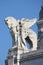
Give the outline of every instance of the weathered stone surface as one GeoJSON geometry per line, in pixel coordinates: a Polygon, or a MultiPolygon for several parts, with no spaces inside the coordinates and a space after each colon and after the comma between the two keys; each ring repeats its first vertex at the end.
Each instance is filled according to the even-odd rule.
{"type": "Polygon", "coordinates": [[[21,55],[21,57],[20,64],[23,65],[43,65],[43,49],[35,51],[32,51],[21,55]]]}
{"type": "Polygon", "coordinates": [[[32,20],[26,19],[16,20],[15,18],[11,17],[7,17],[6,19],[5,17],[5,22],[7,25],[10,31],[12,38],[12,44],[13,42],[12,46],[14,46],[16,44],[17,45],[18,43],[19,47],[22,47],[25,51],[25,49],[29,50],[28,49],[26,46],[26,41],[31,42],[29,43],[33,45],[31,49],[32,50],[37,50],[37,36],[35,32],[31,29],[29,29],[30,27],[36,23],[36,19],[30,19],[32,20]],[[25,38],[28,37],[28,40],[25,38]]]}

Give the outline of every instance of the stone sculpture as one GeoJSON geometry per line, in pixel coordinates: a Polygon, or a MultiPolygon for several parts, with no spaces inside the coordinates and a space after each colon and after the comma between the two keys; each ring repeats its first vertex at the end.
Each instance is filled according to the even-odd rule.
{"type": "Polygon", "coordinates": [[[28,43],[29,40],[31,46],[33,50],[36,50],[37,48],[37,36],[35,32],[31,29],[29,28],[36,23],[36,19],[31,19],[31,20],[23,18],[20,20],[16,20],[15,18],[11,17],[7,17],[6,19],[5,17],[5,22],[9,29],[10,29],[11,37],[12,35],[13,46],[18,43],[19,45],[20,46],[25,49],[27,48],[26,45],[26,39],[28,43]]]}

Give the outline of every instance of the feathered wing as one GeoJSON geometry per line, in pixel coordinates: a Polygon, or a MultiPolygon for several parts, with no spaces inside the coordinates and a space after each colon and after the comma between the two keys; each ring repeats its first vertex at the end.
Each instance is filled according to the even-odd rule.
{"type": "Polygon", "coordinates": [[[21,23],[24,25],[22,25],[24,29],[25,27],[25,29],[29,28],[36,23],[37,19],[35,18],[36,19],[26,20],[21,20],[21,23]]]}

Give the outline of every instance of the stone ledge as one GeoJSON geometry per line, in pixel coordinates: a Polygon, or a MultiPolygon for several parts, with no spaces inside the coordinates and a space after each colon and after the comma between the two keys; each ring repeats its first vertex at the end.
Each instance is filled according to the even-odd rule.
{"type": "Polygon", "coordinates": [[[43,49],[38,50],[34,51],[33,51],[23,54],[20,55],[20,62],[24,61],[35,60],[33,59],[43,58],[43,49]]]}

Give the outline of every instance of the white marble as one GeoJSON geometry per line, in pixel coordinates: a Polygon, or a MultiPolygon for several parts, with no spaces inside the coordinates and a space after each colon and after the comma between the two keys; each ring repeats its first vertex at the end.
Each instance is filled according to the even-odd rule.
{"type": "Polygon", "coordinates": [[[15,18],[11,17],[7,17],[6,19],[5,17],[5,22],[9,29],[12,37],[12,42],[13,40],[12,44],[13,42],[13,46],[18,43],[18,45],[20,48],[22,44],[22,48],[25,50],[29,48],[26,47],[26,43],[25,39],[28,35],[31,41],[32,41],[33,47],[32,46],[31,50],[37,50],[37,36],[35,32],[31,29],[29,28],[36,23],[36,17],[35,19],[31,19],[31,20],[23,18],[20,20],[16,20],[15,18]],[[20,33],[20,26],[19,22],[20,22],[22,27],[21,28],[21,36],[20,33]],[[22,38],[22,39],[21,40],[21,38],[22,38]],[[20,45],[20,43],[21,43],[21,44],[20,45]],[[25,44],[25,45],[24,46],[24,44],[25,44]]]}

